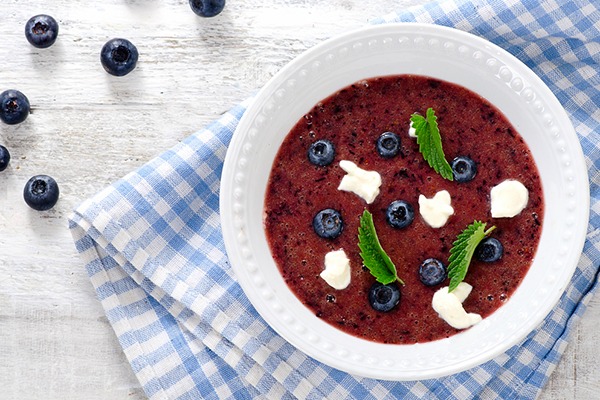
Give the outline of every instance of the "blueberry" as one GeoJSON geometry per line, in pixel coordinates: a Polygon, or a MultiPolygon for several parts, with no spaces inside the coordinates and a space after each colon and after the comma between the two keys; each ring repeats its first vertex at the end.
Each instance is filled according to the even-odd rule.
{"type": "Polygon", "coordinates": [[[400,137],[396,134],[391,132],[385,132],[378,138],[377,143],[377,150],[380,155],[385,158],[391,158],[397,155],[400,149],[401,141],[400,137]]]}
{"type": "Polygon", "coordinates": [[[328,239],[335,239],[342,233],[344,225],[340,214],[337,210],[331,209],[324,209],[316,214],[313,220],[313,229],[318,236],[328,239]]]}
{"type": "Polygon", "coordinates": [[[0,145],[0,171],[4,171],[7,167],[10,161],[10,154],[8,150],[5,146],[0,145]]]}
{"type": "Polygon", "coordinates": [[[386,219],[389,225],[395,228],[399,229],[404,228],[411,224],[414,219],[414,209],[410,204],[403,200],[396,200],[391,203],[388,207],[386,213],[386,219]]]}
{"type": "Polygon", "coordinates": [[[52,16],[40,14],[33,17],[28,20],[25,26],[25,35],[30,44],[37,48],[47,48],[54,44],[57,38],[59,29],[57,21],[52,16]]]}
{"type": "Polygon", "coordinates": [[[110,74],[116,76],[124,76],[131,72],[136,66],[138,59],[138,49],[128,40],[120,38],[115,38],[110,40],[102,47],[101,54],[101,63],[105,70],[110,74]]]}
{"type": "Polygon", "coordinates": [[[440,260],[433,258],[429,258],[422,262],[419,268],[419,277],[422,283],[428,286],[433,286],[437,285],[441,283],[446,279],[447,275],[447,271],[446,267],[440,260]]]}
{"type": "Polygon", "coordinates": [[[489,237],[482,240],[479,244],[475,250],[475,255],[478,260],[485,262],[493,262],[498,260],[502,258],[503,252],[503,246],[499,240],[493,237],[489,237]]]}
{"type": "Polygon", "coordinates": [[[452,161],[451,165],[453,172],[454,178],[456,181],[461,183],[471,181],[476,176],[477,170],[477,166],[475,162],[470,158],[466,156],[458,156],[452,161]]]}
{"type": "Polygon", "coordinates": [[[224,8],[225,4],[225,0],[189,0],[189,4],[194,13],[202,17],[213,17],[219,14],[224,8]]]}
{"type": "Polygon", "coordinates": [[[26,96],[18,90],[6,90],[0,94],[0,120],[7,124],[12,125],[21,123],[28,117],[30,110],[30,104],[26,96]]]}
{"type": "Polygon", "coordinates": [[[57,182],[52,177],[45,175],[38,175],[32,177],[25,185],[23,194],[25,202],[32,208],[38,211],[43,211],[48,210],[54,206],[57,202],[59,197],[59,188],[57,182]]]}
{"type": "Polygon", "coordinates": [[[334,159],[335,155],[335,147],[330,141],[325,139],[321,139],[314,142],[310,146],[307,154],[310,162],[318,166],[326,166],[332,163],[334,159]]]}
{"type": "Polygon", "coordinates": [[[387,312],[397,306],[400,301],[401,296],[400,291],[396,283],[393,283],[385,285],[379,282],[375,282],[370,288],[368,296],[370,304],[374,310],[382,312],[387,312]]]}

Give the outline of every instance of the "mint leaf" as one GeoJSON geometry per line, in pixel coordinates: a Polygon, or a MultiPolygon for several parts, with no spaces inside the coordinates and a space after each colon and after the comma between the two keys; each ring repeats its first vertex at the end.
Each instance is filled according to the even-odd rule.
{"type": "Polygon", "coordinates": [[[366,208],[360,219],[359,233],[358,236],[359,241],[358,245],[361,251],[360,255],[364,264],[377,281],[383,284],[388,284],[397,281],[404,286],[404,283],[397,275],[396,267],[382,247],[377,236],[372,215],[366,208]]]}
{"type": "Polygon", "coordinates": [[[463,281],[467,273],[472,257],[477,246],[481,241],[495,229],[495,225],[485,231],[486,224],[479,221],[475,221],[458,235],[451,248],[448,267],[448,276],[450,280],[448,292],[451,292],[457,287],[459,283],[463,281]]]}
{"type": "Polygon", "coordinates": [[[452,181],[454,180],[452,169],[445,156],[442,146],[441,136],[439,130],[434,110],[429,107],[426,112],[426,118],[416,113],[411,116],[412,125],[416,132],[417,142],[419,145],[419,150],[430,166],[445,179],[452,181]]]}

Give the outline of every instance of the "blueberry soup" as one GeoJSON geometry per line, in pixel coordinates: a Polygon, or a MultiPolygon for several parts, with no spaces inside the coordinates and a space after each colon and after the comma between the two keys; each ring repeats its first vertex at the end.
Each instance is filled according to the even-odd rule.
{"type": "Polygon", "coordinates": [[[532,263],[542,231],[544,204],[540,177],[532,155],[522,137],[499,110],[480,96],[459,85],[422,76],[398,75],[367,79],[348,86],[320,102],[304,115],[287,135],[274,160],[265,196],[264,227],[273,257],[286,283],[299,300],[319,318],[346,333],[375,342],[394,344],[409,344],[446,338],[474,325],[503,305],[522,281],[532,263]],[[487,229],[476,246],[470,241],[468,264],[457,286],[450,250],[460,242],[457,237],[475,226],[474,221],[487,229]],[[363,244],[365,213],[371,217],[370,241],[381,249],[393,264],[398,278],[384,282],[368,258],[384,260],[377,250],[363,244]],[[460,318],[449,317],[451,307],[459,308],[460,318]],[[441,157],[446,171],[437,169],[441,157]]]}

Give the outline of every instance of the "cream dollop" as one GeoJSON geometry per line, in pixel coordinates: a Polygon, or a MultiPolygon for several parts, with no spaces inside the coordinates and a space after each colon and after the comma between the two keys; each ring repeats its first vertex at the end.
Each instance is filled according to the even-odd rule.
{"type": "Polygon", "coordinates": [[[351,277],[350,262],[344,250],[340,248],[340,250],[328,252],[325,256],[325,269],[320,274],[321,278],[325,280],[329,285],[335,289],[340,290],[345,289],[350,283],[351,277]]]}
{"type": "Polygon", "coordinates": [[[526,206],[528,202],[528,198],[529,194],[527,188],[520,182],[516,180],[506,180],[492,188],[490,193],[491,197],[491,214],[493,218],[510,218],[519,214],[526,206]]]}
{"type": "Polygon", "coordinates": [[[362,169],[352,162],[347,160],[343,160],[338,164],[347,173],[342,179],[338,187],[339,190],[342,190],[352,192],[363,198],[368,204],[372,203],[378,195],[380,191],[380,187],[382,182],[380,174],[376,171],[370,171],[362,169]]]}
{"type": "Polygon", "coordinates": [[[449,287],[444,287],[436,291],[432,299],[432,307],[444,321],[456,329],[466,329],[480,322],[482,319],[480,315],[475,313],[467,313],[462,304],[472,290],[472,286],[462,281],[452,292],[448,292],[449,287]]]}
{"type": "Polygon", "coordinates": [[[445,225],[449,217],[454,214],[454,210],[451,204],[451,197],[448,191],[444,190],[436,193],[433,198],[429,199],[422,195],[420,195],[418,200],[420,213],[427,224],[434,228],[439,228],[445,225]]]}
{"type": "Polygon", "coordinates": [[[415,138],[417,137],[416,133],[416,129],[413,126],[413,122],[411,121],[409,125],[408,134],[410,137],[415,138]]]}

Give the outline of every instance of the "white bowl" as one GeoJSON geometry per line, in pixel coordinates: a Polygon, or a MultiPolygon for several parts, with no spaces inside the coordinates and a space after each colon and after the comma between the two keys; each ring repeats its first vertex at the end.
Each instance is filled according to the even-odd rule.
{"type": "Polygon", "coordinates": [[[240,121],[227,153],[222,178],[220,203],[223,234],[229,259],[244,291],[259,313],[274,330],[296,347],[310,356],[337,369],[367,377],[389,380],[415,380],[439,377],[468,369],[491,359],[516,344],[540,324],[556,303],[570,281],[581,253],[588,221],[589,195],[587,172],[581,148],[567,114],[547,86],[526,66],[507,52],[485,40],[458,30],[432,25],[406,23],[368,27],[327,41],[307,51],[283,68],[259,93],[240,121]],[[540,172],[545,200],[545,219],[538,250],[529,272],[507,303],[476,326],[446,339],[414,345],[393,345],[370,342],[345,333],[319,319],[289,290],[272,258],[263,228],[264,195],[273,160],[284,138],[297,121],[318,102],[344,87],[361,79],[395,74],[415,74],[428,76],[459,84],[481,95],[500,109],[522,135],[532,152],[540,172]]]}

